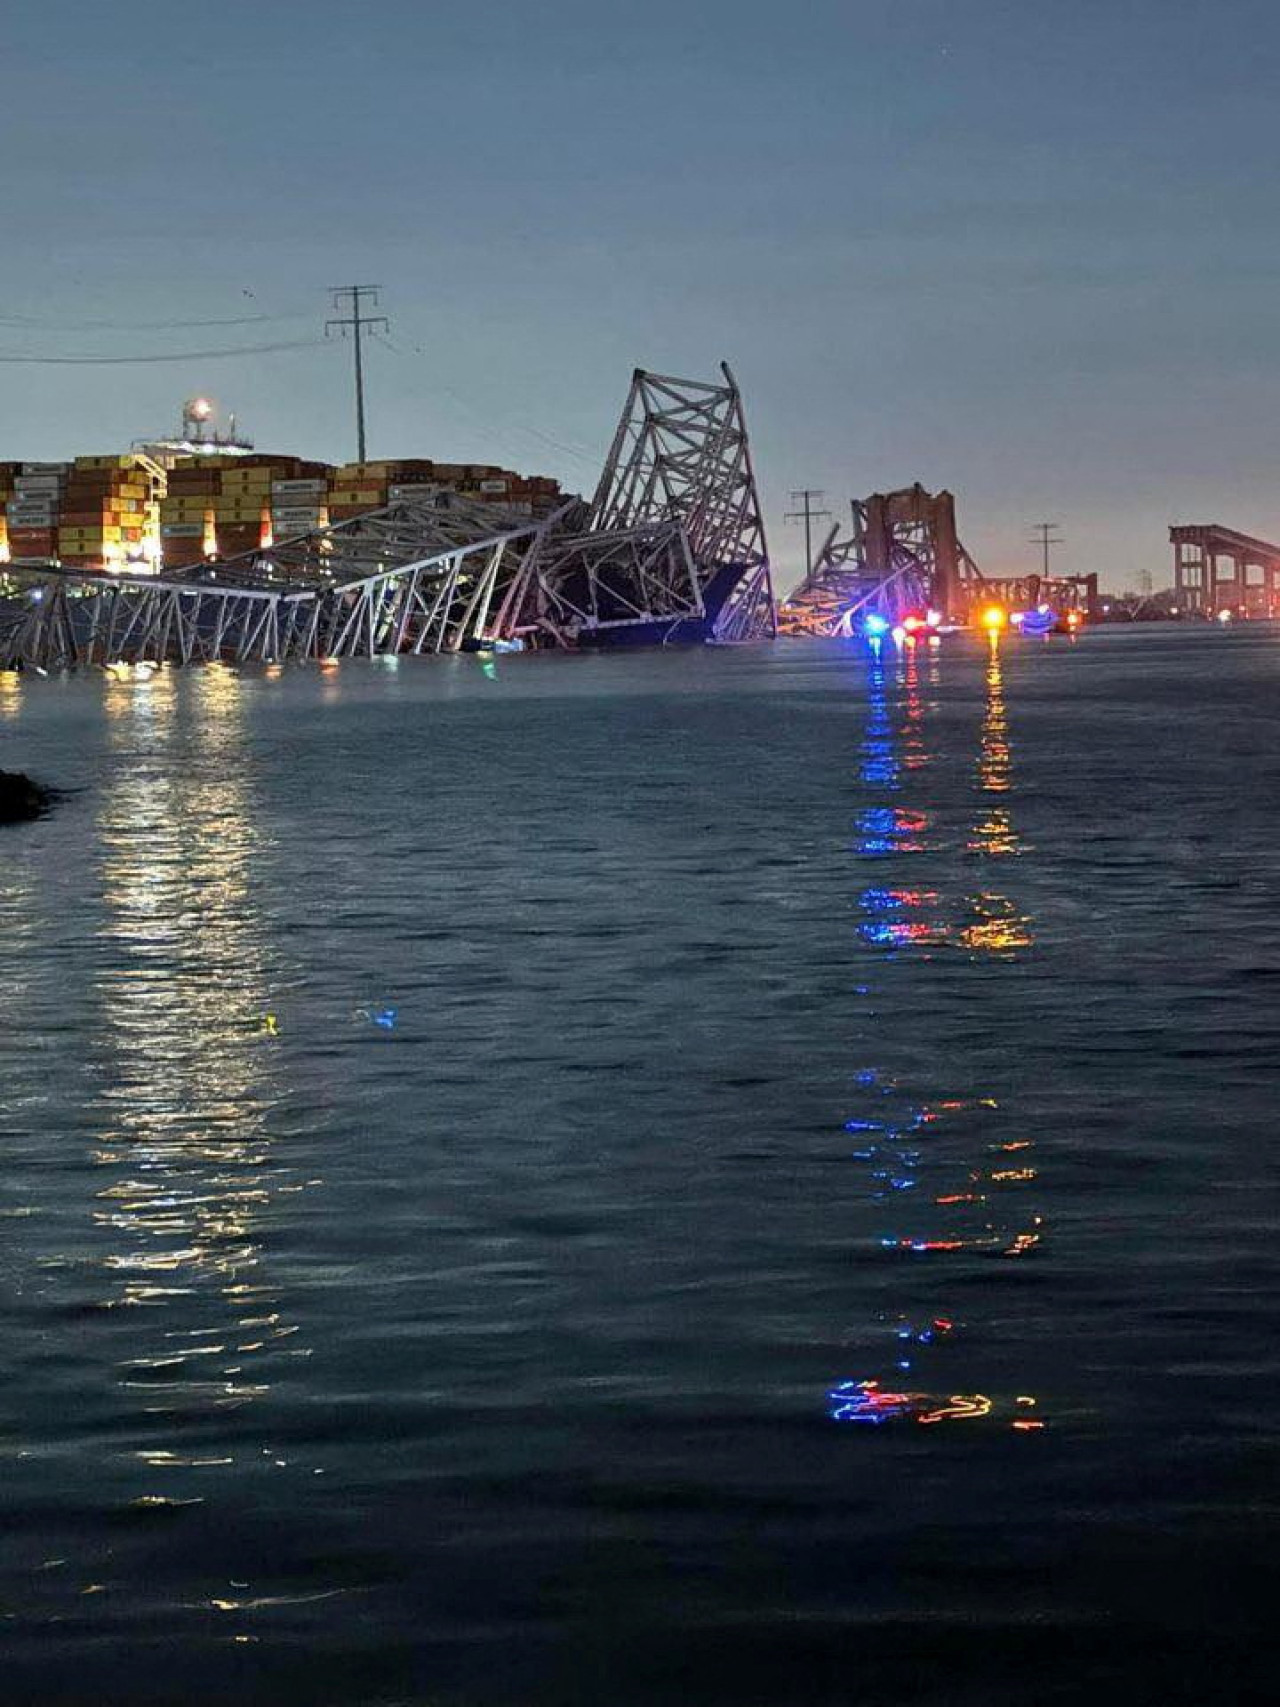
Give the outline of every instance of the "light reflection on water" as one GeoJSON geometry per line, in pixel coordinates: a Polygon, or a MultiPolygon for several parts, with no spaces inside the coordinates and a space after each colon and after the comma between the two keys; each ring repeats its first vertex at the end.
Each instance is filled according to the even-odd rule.
{"type": "MultiPolygon", "coordinates": [[[[1014,827],[1008,804],[996,805],[984,797],[1009,794],[1013,786],[1012,753],[1005,700],[999,636],[992,633],[985,677],[986,697],[977,769],[978,788],[984,798],[968,844],[968,851],[979,856],[1002,858],[1027,852],[1026,846],[1014,827]]],[[[968,950],[999,955],[1030,947],[1033,941],[1031,921],[1007,895],[985,888],[971,902],[972,919],[962,928],[961,941],[968,950]]]]}
{"type": "Polygon", "coordinates": [[[9,719],[16,719],[22,707],[23,685],[21,672],[0,669],[0,718],[9,719]]]}
{"type": "Polygon", "coordinates": [[[375,1701],[706,1703],[865,1699],[1012,1702],[1030,1675],[1146,1699],[1150,1655],[1232,1676],[1264,1589],[1245,1503],[1269,1497],[1272,1348],[1256,1309],[1275,1284],[1269,1011],[1276,960],[1273,744],[1259,712],[1275,685],[1273,640],[1093,636],[1075,649],[973,639],[883,659],[868,718],[872,658],[852,646],[508,661],[487,681],[466,657],[436,668],[23,683],[11,762],[69,791],[55,815],[3,837],[0,1105],[3,1321],[11,1374],[0,1410],[5,1697],[65,1707],[220,1707],[297,1698],[375,1701]],[[1029,941],[965,943],[979,897],[1004,897],[1029,941]],[[861,925],[925,924],[931,938],[873,939],[861,925]]]}
{"type": "Polygon", "coordinates": [[[256,1015],[271,979],[271,961],[254,905],[252,868],[257,848],[257,815],[246,783],[240,682],[232,671],[212,667],[183,684],[203,743],[197,771],[187,773],[175,756],[179,707],[174,672],[163,671],[147,681],[107,681],[103,695],[113,743],[147,748],[148,762],[127,769],[102,797],[98,835],[106,944],[97,986],[112,1073],[98,1100],[101,1125],[94,1160],[102,1172],[93,1219],[113,1235],[115,1247],[104,1263],[108,1307],[138,1309],[138,1326],[118,1378],[155,1427],[138,1456],[155,1467],[228,1461],[189,1453],[169,1435],[175,1420],[246,1405],[268,1394],[280,1352],[300,1353],[284,1299],[264,1263],[264,1228],[274,1198],[304,1188],[275,1155],[270,1125],[275,1096],[267,1040],[259,1036],[256,1015]]]}
{"type": "MultiPolygon", "coordinates": [[[[1032,1139],[998,1137],[1010,1118],[987,1085],[972,1093],[925,1098],[871,1066],[856,1074],[856,1107],[844,1127],[858,1137],[851,1158],[864,1172],[868,1200],[895,1207],[907,1220],[886,1229],[878,1241],[885,1261],[915,1263],[983,1257],[1020,1258],[1035,1250],[1042,1238],[1043,1219],[1038,1210],[1005,1205],[1005,1194],[1027,1187],[1038,1175],[1026,1158],[1032,1139]],[[990,1152],[1019,1156],[1015,1165],[992,1165],[990,1152]]],[[[885,1374],[836,1381],[826,1397],[834,1421],[879,1424],[908,1417],[922,1424],[995,1418],[1022,1432],[1043,1427],[1033,1395],[954,1394],[942,1391],[964,1327],[939,1284],[921,1281],[918,1268],[902,1286],[902,1310],[880,1320],[874,1335],[885,1374]],[[913,1384],[924,1377],[932,1383],[926,1391],[913,1384]]],[[[868,647],[866,731],[861,746],[857,860],[933,856],[940,868],[946,840],[928,812],[906,812],[888,797],[903,789],[905,773],[925,768],[935,759],[917,645],[907,642],[890,673],[881,644],[868,647]]],[[[964,950],[970,963],[1011,960],[1034,943],[1030,920],[1008,896],[985,887],[970,896],[946,895],[939,887],[878,881],[858,894],[860,941],[891,963],[906,953],[929,957],[954,945],[964,950]]],[[[998,637],[991,637],[976,772],[980,816],[966,849],[978,859],[1025,853],[1007,804],[993,808],[984,797],[1012,793],[1014,770],[998,637]]],[[[936,648],[927,654],[929,688],[940,687],[942,665],[936,648]]]]}

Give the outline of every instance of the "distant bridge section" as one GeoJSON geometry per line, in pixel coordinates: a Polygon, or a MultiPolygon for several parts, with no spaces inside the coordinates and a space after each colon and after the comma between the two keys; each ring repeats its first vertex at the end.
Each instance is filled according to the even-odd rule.
{"type": "Polygon", "coordinates": [[[1258,618],[1280,617],[1280,546],[1216,524],[1171,526],[1170,539],[1173,546],[1175,602],[1181,612],[1216,617],[1222,610],[1258,618]]]}
{"type": "Polygon", "coordinates": [[[910,487],[851,502],[851,528],[843,537],[838,526],[831,530],[808,577],[778,611],[781,632],[834,635],[848,634],[859,615],[870,610],[893,620],[905,612],[933,607],[948,616],[959,615],[969,600],[966,585],[982,578],[957,537],[954,500],[950,492],[931,493],[918,483],[910,487]]]}
{"type": "Polygon", "coordinates": [[[777,612],[780,633],[841,637],[855,633],[869,613],[896,624],[911,614],[934,610],[949,621],[969,622],[979,608],[992,601],[1012,611],[1047,604],[1059,612],[1097,613],[1097,575],[996,578],[984,575],[958,537],[954,497],[946,490],[934,494],[919,484],[851,502],[851,529],[843,537],[838,526],[827,536],[811,573],[777,612]]]}

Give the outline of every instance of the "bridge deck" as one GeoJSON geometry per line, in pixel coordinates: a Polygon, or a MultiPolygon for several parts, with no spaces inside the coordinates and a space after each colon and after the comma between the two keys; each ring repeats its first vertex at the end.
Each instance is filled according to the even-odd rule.
{"type": "Polygon", "coordinates": [[[1225,555],[1242,555],[1262,560],[1280,562],[1280,545],[1216,524],[1171,525],[1169,536],[1171,543],[1197,546],[1225,555]]]}

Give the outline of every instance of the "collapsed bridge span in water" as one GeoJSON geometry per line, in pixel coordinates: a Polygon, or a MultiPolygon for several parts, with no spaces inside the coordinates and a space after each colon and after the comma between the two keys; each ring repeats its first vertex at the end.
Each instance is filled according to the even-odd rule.
{"type": "Polygon", "coordinates": [[[259,551],[163,576],[78,572],[54,562],[14,562],[4,567],[13,595],[0,604],[0,665],[54,670],[121,662],[278,661],[454,652],[500,643],[540,647],[645,643],[725,643],[767,638],[777,631],[769,561],[740,394],[727,365],[718,383],[685,381],[638,370],[593,499],[571,499],[543,518],[517,521],[501,508],[430,486],[386,507],[259,551]]]}
{"type": "Polygon", "coordinates": [[[934,612],[949,622],[969,622],[980,607],[992,601],[1006,608],[1031,609],[1044,602],[1062,612],[1093,613],[1097,602],[1097,575],[1048,577],[1036,575],[998,579],[984,574],[958,537],[954,498],[948,490],[932,494],[918,482],[910,487],[851,501],[851,528],[843,535],[839,524],[831,529],[808,576],[778,610],[779,630],[783,634],[840,637],[852,634],[869,613],[893,625],[914,613],[934,612]]]}

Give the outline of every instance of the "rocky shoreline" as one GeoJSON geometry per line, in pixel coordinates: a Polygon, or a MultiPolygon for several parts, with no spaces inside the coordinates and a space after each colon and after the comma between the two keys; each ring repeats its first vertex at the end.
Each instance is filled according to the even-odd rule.
{"type": "Polygon", "coordinates": [[[53,805],[53,795],[24,774],[0,770],[0,824],[27,822],[39,818],[53,805]]]}

